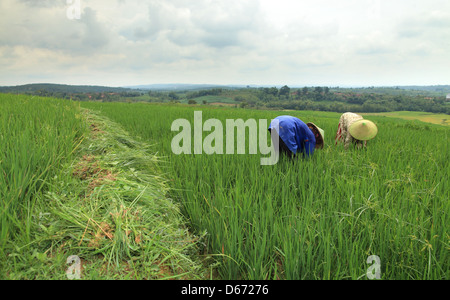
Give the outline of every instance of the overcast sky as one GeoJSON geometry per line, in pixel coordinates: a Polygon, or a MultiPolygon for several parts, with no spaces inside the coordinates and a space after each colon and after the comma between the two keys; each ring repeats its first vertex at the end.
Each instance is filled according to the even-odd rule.
{"type": "Polygon", "coordinates": [[[0,85],[13,85],[43,82],[53,83],[119,86],[159,83],[188,83],[311,86],[321,85],[326,86],[431,85],[450,84],[450,1],[444,0],[201,0],[0,0],[0,85]]]}

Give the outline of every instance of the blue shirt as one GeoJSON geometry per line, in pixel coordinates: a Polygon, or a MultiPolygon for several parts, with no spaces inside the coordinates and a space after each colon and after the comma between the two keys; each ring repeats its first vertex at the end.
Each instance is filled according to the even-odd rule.
{"type": "MultiPolygon", "coordinates": [[[[289,116],[280,116],[274,119],[279,121],[279,131],[277,131],[281,139],[286,145],[293,154],[302,153],[307,156],[312,155],[314,152],[316,141],[314,134],[304,122],[299,119],[295,117],[289,116]]],[[[273,120],[268,129],[276,128],[273,120]]]]}

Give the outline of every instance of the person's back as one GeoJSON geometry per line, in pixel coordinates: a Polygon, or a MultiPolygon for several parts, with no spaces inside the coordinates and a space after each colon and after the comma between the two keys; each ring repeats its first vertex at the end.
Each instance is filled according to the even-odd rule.
{"type": "Polygon", "coordinates": [[[376,126],[373,122],[366,120],[360,115],[350,112],[342,114],[339,122],[338,129],[335,140],[337,145],[339,141],[343,141],[345,150],[349,148],[350,144],[356,144],[358,147],[367,146],[367,140],[374,138],[377,132],[376,126]],[[363,130],[359,130],[360,134],[355,134],[356,126],[363,130]],[[352,129],[354,133],[352,135],[352,129]]]}
{"type": "Polygon", "coordinates": [[[311,123],[306,124],[301,120],[295,117],[289,116],[279,116],[272,122],[269,128],[269,130],[276,128],[280,141],[280,149],[288,154],[298,155],[298,153],[308,156],[313,154],[317,144],[316,135],[319,140],[319,146],[323,147],[323,130],[321,133],[318,128],[317,130],[315,125],[311,123]],[[278,129],[274,125],[275,120],[278,122],[278,129]]]}

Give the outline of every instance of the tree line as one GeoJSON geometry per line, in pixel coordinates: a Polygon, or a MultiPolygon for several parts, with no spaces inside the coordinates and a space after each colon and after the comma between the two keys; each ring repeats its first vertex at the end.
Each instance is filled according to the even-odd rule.
{"type": "MultiPolygon", "coordinates": [[[[236,89],[216,88],[193,91],[150,91],[123,89],[119,88],[109,90],[97,87],[83,87],[76,90],[65,89],[67,86],[43,85],[33,85],[34,90],[27,85],[25,90],[16,91],[21,93],[82,101],[95,101],[112,102],[119,101],[136,102],[140,101],[153,102],[184,102],[192,104],[200,103],[207,104],[206,100],[198,98],[206,96],[225,96],[234,100],[237,106],[245,108],[289,110],[306,110],[344,112],[348,111],[363,112],[417,111],[450,114],[450,103],[445,96],[430,92],[395,88],[367,88],[355,89],[322,87],[322,86],[294,88],[285,85],[280,88],[274,87],[251,88],[251,87],[236,89]]],[[[17,92],[4,89],[0,92],[17,92]]]]}
{"type": "Polygon", "coordinates": [[[275,87],[269,88],[260,88],[254,91],[255,97],[235,97],[236,101],[240,102],[240,107],[253,107],[262,109],[266,108],[271,109],[308,110],[343,112],[349,111],[368,112],[412,111],[419,111],[450,114],[450,103],[442,96],[437,96],[409,95],[406,91],[402,94],[388,92],[384,93],[356,92],[344,90],[337,88],[332,90],[328,87],[305,87],[298,89],[292,89],[287,86],[284,86],[279,89],[275,87]]]}

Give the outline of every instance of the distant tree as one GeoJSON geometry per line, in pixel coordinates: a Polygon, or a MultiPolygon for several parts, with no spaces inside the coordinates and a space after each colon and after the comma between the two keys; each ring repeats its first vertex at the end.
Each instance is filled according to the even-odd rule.
{"type": "Polygon", "coordinates": [[[235,102],[241,102],[245,101],[245,97],[238,95],[239,96],[235,96],[234,99],[235,102]]]}
{"type": "Polygon", "coordinates": [[[290,90],[292,90],[286,85],[282,87],[279,91],[279,96],[284,96],[288,98],[289,98],[290,94],[290,90]]]}
{"type": "Polygon", "coordinates": [[[168,95],[168,97],[172,100],[178,100],[179,98],[179,96],[174,92],[170,92],[168,95]]]}
{"type": "Polygon", "coordinates": [[[240,108],[244,108],[248,107],[249,104],[245,101],[244,101],[240,103],[239,106],[240,108]]]}
{"type": "Polygon", "coordinates": [[[190,99],[188,102],[188,104],[193,105],[198,103],[194,100],[190,99]]]}
{"type": "Polygon", "coordinates": [[[314,100],[319,101],[323,100],[324,98],[323,93],[324,89],[321,87],[319,86],[314,88],[314,100]]]}
{"type": "Polygon", "coordinates": [[[314,92],[318,94],[321,94],[323,92],[323,88],[319,86],[317,87],[315,87],[314,92]]]}
{"type": "Polygon", "coordinates": [[[267,91],[267,93],[274,96],[278,96],[279,91],[278,90],[276,87],[271,87],[273,88],[268,88],[267,91]]]}
{"type": "Polygon", "coordinates": [[[307,95],[309,90],[307,89],[309,88],[305,87],[302,89],[302,93],[303,95],[307,95]]]}

